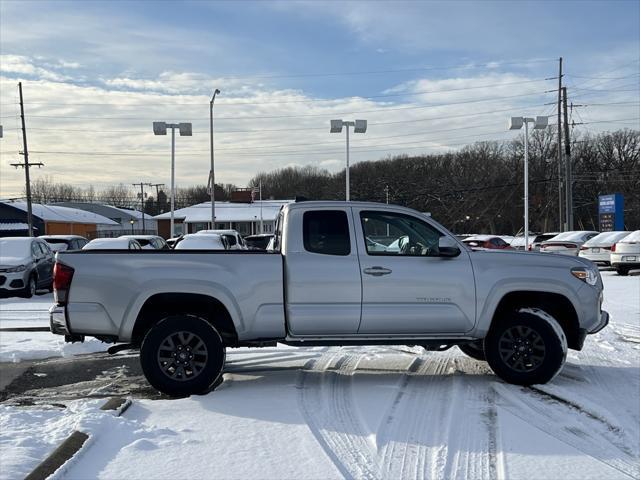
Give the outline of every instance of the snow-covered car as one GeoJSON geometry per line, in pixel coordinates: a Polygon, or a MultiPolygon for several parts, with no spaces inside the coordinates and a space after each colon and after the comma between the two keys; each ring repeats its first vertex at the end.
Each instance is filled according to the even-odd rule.
{"type": "Polygon", "coordinates": [[[141,245],[136,240],[127,238],[100,238],[89,241],[83,248],[82,251],[91,250],[142,250],[141,245]]]}
{"type": "Polygon", "coordinates": [[[166,241],[162,237],[155,235],[123,235],[118,238],[135,239],[141,246],[143,250],[166,250],[170,249],[170,248],[166,241]]]}
{"type": "Polygon", "coordinates": [[[502,250],[515,250],[504,240],[500,236],[490,235],[476,235],[471,237],[465,238],[463,241],[464,244],[473,249],[502,250]]]}
{"type": "Polygon", "coordinates": [[[47,242],[52,251],[55,252],[70,250],[81,250],[89,241],[84,237],[76,235],[45,235],[43,236],[37,237],[47,242]]]}
{"type": "Polygon", "coordinates": [[[628,236],[631,232],[627,231],[612,231],[610,232],[602,232],[584,243],[580,248],[578,255],[583,258],[590,260],[599,265],[610,265],[610,257],[612,246],[617,242],[628,236]]]}
{"type": "Polygon", "coordinates": [[[540,245],[540,252],[545,253],[558,254],[576,256],[578,255],[580,248],[585,242],[596,236],[600,232],[592,231],[567,231],[559,234],[547,240],[543,241],[540,245]]]}
{"type": "Polygon", "coordinates": [[[616,270],[619,275],[627,275],[631,269],[640,269],[640,230],[636,230],[617,242],[612,247],[610,255],[610,265],[616,270]]]}
{"type": "Polygon", "coordinates": [[[187,234],[182,237],[179,242],[175,245],[174,250],[229,250],[226,236],[215,234],[187,234]]]}
{"type": "Polygon", "coordinates": [[[5,237],[0,239],[0,292],[6,295],[18,295],[30,298],[35,295],[38,288],[46,288],[52,291],[54,254],[46,242],[42,239],[30,237],[5,237]]]}
{"type": "Polygon", "coordinates": [[[258,234],[247,236],[243,239],[248,249],[261,250],[266,250],[270,242],[274,235],[272,234],[258,234]]]}
{"type": "Polygon", "coordinates": [[[210,234],[221,235],[226,241],[227,249],[232,250],[247,250],[248,248],[243,239],[241,235],[236,230],[228,229],[220,229],[216,230],[203,230],[196,232],[196,235],[205,235],[210,234]]]}
{"type": "Polygon", "coordinates": [[[581,350],[587,334],[598,332],[608,324],[609,315],[601,309],[603,288],[599,271],[592,262],[578,257],[525,254],[507,250],[471,251],[431,217],[402,206],[362,202],[303,202],[286,204],[277,215],[273,251],[151,251],[127,253],[61,252],[57,257],[54,281],[56,304],[50,311],[51,331],[75,342],[87,335],[126,345],[112,348],[140,348],[142,370],[153,387],[172,396],[207,392],[218,380],[224,368],[226,348],[287,344],[292,346],[361,345],[419,345],[440,351],[455,345],[472,358],[485,359],[496,374],[507,382],[522,385],[545,383],[553,379],[565,363],[567,348],[581,350]],[[398,240],[398,252],[370,250],[366,237],[398,240]]]}
{"type": "Polygon", "coordinates": [[[540,251],[540,247],[543,242],[555,237],[562,232],[547,232],[542,234],[530,235],[529,238],[529,244],[527,248],[528,251],[536,251],[536,252],[540,251]]]}

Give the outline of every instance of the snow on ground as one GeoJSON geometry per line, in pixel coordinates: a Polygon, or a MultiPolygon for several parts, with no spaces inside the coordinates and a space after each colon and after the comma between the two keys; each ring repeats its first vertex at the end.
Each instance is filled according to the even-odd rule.
{"type": "MultiPolygon", "coordinates": [[[[108,345],[95,339],[89,339],[83,343],[65,343],[63,336],[53,335],[49,332],[14,332],[0,331],[0,362],[16,362],[29,359],[41,359],[50,357],[69,356],[78,354],[105,351],[108,345]]],[[[44,295],[37,295],[29,299],[14,297],[0,299],[0,328],[35,327],[49,327],[49,318],[48,309],[54,302],[52,293],[44,295]]]]}
{"type": "Polygon", "coordinates": [[[0,478],[21,478],[74,427],[92,434],[89,444],[55,477],[67,479],[112,478],[346,478],[479,478],[540,479],[640,478],[640,277],[622,277],[604,271],[605,307],[612,315],[610,327],[588,338],[583,352],[570,352],[566,366],[551,384],[527,388],[507,385],[491,374],[486,364],[472,360],[455,348],[441,354],[408,347],[278,348],[229,350],[226,380],[214,393],[177,400],[135,400],[133,406],[120,418],[98,411],[94,400],[73,402],[67,410],[58,412],[41,407],[0,407],[0,478]]]}

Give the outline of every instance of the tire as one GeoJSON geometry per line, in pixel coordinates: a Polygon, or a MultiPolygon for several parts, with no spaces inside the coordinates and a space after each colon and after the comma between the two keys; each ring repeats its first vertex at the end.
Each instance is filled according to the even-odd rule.
{"type": "Polygon", "coordinates": [[[473,342],[465,344],[459,344],[458,347],[463,353],[472,358],[476,360],[482,361],[486,361],[486,358],[482,341],[476,341],[478,342],[473,342]]]}
{"type": "Polygon", "coordinates": [[[618,266],[616,269],[617,274],[621,276],[627,276],[630,270],[624,267],[618,266]]]}
{"type": "Polygon", "coordinates": [[[207,392],[221,375],[225,360],[225,348],[221,337],[217,330],[206,320],[197,316],[184,314],[166,317],[151,328],[144,338],[140,350],[140,360],[142,369],[149,383],[159,391],[173,397],[181,397],[207,392]]]}
{"type": "Polygon", "coordinates": [[[36,275],[31,275],[29,278],[27,285],[25,286],[22,292],[21,296],[25,298],[31,298],[36,294],[37,290],[37,280],[35,276],[36,275]]]}
{"type": "Polygon", "coordinates": [[[508,383],[519,385],[543,384],[549,382],[558,374],[565,362],[567,353],[567,344],[565,335],[557,321],[541,309],[523,308],[518,311],[514,311],[498,321],[492,327],[484,341],[484,349],[487,361],[495,374],[508,383]]]}

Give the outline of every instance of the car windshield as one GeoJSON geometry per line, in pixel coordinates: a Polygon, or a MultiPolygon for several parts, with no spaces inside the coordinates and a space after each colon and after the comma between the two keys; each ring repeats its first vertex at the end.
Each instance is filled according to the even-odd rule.
{"type": "Polygon", "coordinates": [[[580,240],[589,232],[575,231],[571,231],[569,232],[564,232],[555,236],[550,240],[554,241],[558,241],[562,240],[565,241],[580,240]]]}
{"type": "Polygon", "coordinates": [[[44,239],[47,243],[52,244],[68,244],[69,242],[69,240],[60,238],[46,238],[44,239]]]}
{"type": "Polygon", "coordinates": [[[15,257],[22,258],[30,256],[30,248],[31,243],[30,239],[2,239],[0,242],[0,257],[15,257]]]}
{"type": "Polygon", "coordinates": [[[600,245],[605,245],[612,244],[624,238],[629,235],[629,232],[623,232],[616,231],[612,232],[603,232],[589,240],[583,246],[600,245]]]}
{"type": "Polygon", "coordinates": [[[636,242],[640,242],[640,230],[637,230],[622,239],[621,242],[625,243],[636,242]]]}

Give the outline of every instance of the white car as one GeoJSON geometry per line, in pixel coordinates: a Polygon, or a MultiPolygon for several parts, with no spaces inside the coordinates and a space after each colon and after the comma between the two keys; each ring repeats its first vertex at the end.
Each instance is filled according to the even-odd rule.
{"type": "Polygon", "coordinates": [[[636,230],[613,245],[610,256],[610,265],[616,270],[619,275],[627,275],[631,269],[640,269],[640,230],[636,230]]]}
{"type": "Polygon", "coordinates": [[[632,232],[624,231],[612,231],[610,232],[603,232],[587,241],[580,247],[579,256],[592,261],[597,264],[610,266],[610,257],[611,249],[614,244],[630,234],[632,232]]]}
{"type": "Polygon", "coordinates": [[[209,234],[197,233],[195,234],[190,234],[186,235],[178,242],[174,248],[176,250],[229,250],[227,240],[223,235],[215,234],[209,234]]]}
{"type": "Polygon", "coordinates": [[[79,250],[83,248],[89,241],[84,237],[76,235],[45,235],[38,238],[40,238],[47,242],[47,243],[53,252],[79,250]]]}
{"type": "Polygon", "coordinates": [[[127,238],[100,238],[89,241],[81,250],[142,250],[141,245],[136,240],[127,238]]]}
{"type": "Polygon", "coordinates": [[[580,248],[585,242],[596,236],[600,232],[592,231],[568,231],[557,235],[548,240],[542,242],[540,246],[540,252],[544,253],[548,253],[568,255],[577,256],[580,248]]]}
{"type": "Polygon", "coordinates": [[[203,230],[196,232],[196,235],[211,234],[221,235],[226,239],[229,250],[247,250],[248,248],[243,239],[241,235],[236,230],[228,229],[220,229],[216,230],[203,230]]]}
{"type": "Polygon", "coordinates": [[[123,235],[118,238],[135,239],[141,246],[143,250],[166,250],[170,249],[167,243],[162,237],[155,235],[123,235]]]}

